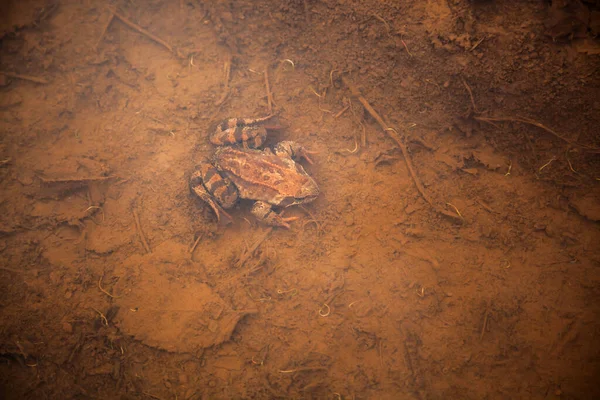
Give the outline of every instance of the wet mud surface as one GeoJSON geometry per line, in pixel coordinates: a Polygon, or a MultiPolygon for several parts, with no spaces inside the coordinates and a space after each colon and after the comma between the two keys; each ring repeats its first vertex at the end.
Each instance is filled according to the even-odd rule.
{"type": "Polygon", "coordinates": [[[599,372],[600,148],[599,10],[594,2],[562,1],[232,1],[111,1],[43,2],[30,0],[3,4],[0,22],[0,361],[2,398],[226,399],[230,398],[383,399],[579,399],[600,397],[596,378],[599,372]],[[262,117],[275,113],[266,146],[293,139],[315,153],[304,167],[321,189],[316,201],[285,209],[285,217],[297,217],[289,230],[261,225],[251,214],[251,201],[242,201],[229,211],[233,224],[219,225],[211,208],[190,193],[188,181],[196,165],[215,151],[207,136],[216,123],[230,117],[262,117]]]}

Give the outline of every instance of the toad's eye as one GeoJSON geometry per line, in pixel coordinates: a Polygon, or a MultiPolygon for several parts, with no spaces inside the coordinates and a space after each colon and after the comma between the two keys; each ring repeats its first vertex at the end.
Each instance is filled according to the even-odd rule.
{"type": "Polygon", "coordinates": [[[264,181],[268,181],[270,180],[270,176],[268,175],[263,175],[263,179],[264,181]]]}

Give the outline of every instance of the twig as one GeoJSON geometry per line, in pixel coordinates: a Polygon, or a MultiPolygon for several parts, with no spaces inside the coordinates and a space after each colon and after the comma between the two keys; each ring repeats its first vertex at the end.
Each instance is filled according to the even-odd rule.
{"type": "Polygon", "coordinates": [[[176,54],[173,47],[162,39],[144,29],[138,25],[132,22],[119,13],[112,9],[110,10],[113,14],[113,15],[126,25],[140,33],[144,35],[153,41],[161,45],[173,53],[176,54]]]}
{"type": "Polygon", "coordinates": [[[347,111],[350,107],[351,106],[347,105],[346,106],[339,111],[339,112],[334,115],[334,119],[335,117],[336,119],[340,117],[343,113],[347,111]]]}
{"type": "Polygon", "coordinates": [[[279,370],[280,373],[292,373],[309,371],[328,370],[328,368],[326,367],[320,366],[317,366],[313,367],[302,367],[294,369],[288,370],[279,370]]]}
{"type": "Polygon", "coordinates": [[[476,49],[476,48],[488,37],[484,35],[484,36],[475,43],[469,50],[470,51],[472,51],[476,49]]]}
{"type": "Polygon", "coordinates": [[[141,227],[139,216],[135,208],[133,208],[132,211],[134,218],[138,234],[147,253],[151,253],[151,250],[147,242],[141,227]]]}
{"type": "Polygon", "coordinates": [[[49,179],[39,176],[38,176],[40,180],[44,183],[48,184],[59,183],[69,183],[86,182],[90,182],[103,181],[111,179],[118,178],[117,176],[94,177],[74,178],[65,178],[49,179]]]}
{"type": "Polygon", "coordinates": [[[193,253],[201,239],[202,239],[204,235],[203,233],[199,235],[192,246],[189,251],[190,255],[193,255],[193,253]]]}
{"type": "Polygon", "coordinates": [[[487,327],[487,324],[489,316],[489,307],[487,307],[485,312],[483,322],[482,329],[480,335],[480,341],[482,340],[487,327]]]}
{"type": "Polygon", "coordinates": [[[273,101],[269,82],[268,69],[265,69],[264,74],[265,83],[267,94],[268,108],[269,114],[272,114],[272,105],[273,101]]]}
{"type": "Polygon", "coordinates": [[[96,43],[95,48],[97,49],[102,41],[105,35],[115,16],[113,12],[111,10],[110,12],[110,16],[102,31],[100,36],[96,43]]]}
{"type": "Polygon", "coordinates": [[[33,76],[28,75],[20,74],[4,71],[0,71],[0,75],[3,75],[17,79],[25,80],[37,83],[43,84],[47,84],[50,82],[45,79],[33,76]]]}
{"type": "Polygon", "coordinates": [[[341,78],[344,83],[370,114],[379,124],[387,135],[393,139],[401,150],[406,164],[412,178],[418,190],[421,195],[437,213],[441,214],[450,218],[457,222],[463,222],[462,218],[456,214],[445,210],[435,205],[434,204],[421,183],[412,164],[412,161],[408,152],[407,148],[399,134],[392,128],[387,125],[381,117],[361,94],[359,90],[350,82],[344,77],[341,78]]]}
{"type": "Polygon", "coordinates": [[[496,122],[519,122],[535,126],[553,135],[557,138],[571,145],[579,147],[590,150],[596,152],[600,152],[600,148],[581,144],[566,138],[562,136],[555,131],[536,121],[525,117],[483,117],[477,116],[473,119],[480,121],[489,123],[496,122]]]}

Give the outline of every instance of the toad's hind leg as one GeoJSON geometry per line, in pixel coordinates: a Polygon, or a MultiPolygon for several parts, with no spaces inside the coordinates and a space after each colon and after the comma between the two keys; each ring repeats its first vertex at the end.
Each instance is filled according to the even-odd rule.
{"type": "Polygon", "coordinates": [[[218,145],[222,145],[243,144],[244,147],[257,148],[263,144],[266,138],[267,134],[265,127],[259,126],[236,126],[223,129],[219,126],[210,136],[211,143],[218,145]]]}
{"type": "Polygon", "coordinates": [[[190,178],[190,190],[202,200],[208,204],[214,211],[218,221],[227,224],[231,223],[232,219],[230,215],[224,211],[224,208],[230,208],[237,202],[238,194],[236,189],[233,184],[221,176],[213,165],[207,162],[202,162],[192,174],[190,178]]]}
{"type": "Polygon", "coordinates": [[[270,226],[280,226],[289,229],[290,227],[289,222],[293,221],[298,219],[298,217],[289,217],[285,218],[275,212],[269,204],[265,202],[260,201],[256,201],[253,206],[251,211],[254,216],[259,220],[270,226]]]}

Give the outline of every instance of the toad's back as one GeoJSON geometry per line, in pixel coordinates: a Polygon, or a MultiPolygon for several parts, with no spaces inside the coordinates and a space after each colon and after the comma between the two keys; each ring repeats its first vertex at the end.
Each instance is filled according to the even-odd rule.
{"type": "Polygon", "coordinates": [[[303,167],[289,158],[280,157],[269,152],[231,148],[225,147],[217,151],[214,156],[214,162],[224,174],[237,188],[241,197],[246,199],[263,201],[273,205],[285,207],[289,205],[312,200],[307,195],[318,191],[317,185],[311,177],[304,171],[303,167]]]}

